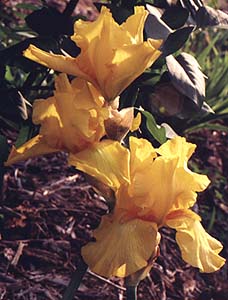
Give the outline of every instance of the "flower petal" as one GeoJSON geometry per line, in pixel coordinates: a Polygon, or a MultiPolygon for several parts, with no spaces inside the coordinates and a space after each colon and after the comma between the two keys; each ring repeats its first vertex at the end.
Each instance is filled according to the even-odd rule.
{"type": "Polygon", "coordinates": [[[170,227],[177,230],[176,239],[181,251],[182,257],[185,261],[195,267],[199,268],[201,272],[212,272],[216,271],[222,267],[225,263],[225,259],[218,255],[223,247],[221,243],[217,240],[208,234],[201,225],[199,216],[189,210],[185,210],[181,211],[173,212],[167,216],[166,224],[170,227]]]}
{"type": "Polygon", "coordinates": [[[7,161],[5,162],[5,166],[9,166],[10,165],[26,159],[31,158],[36,156],[51,153],[60,151],[58,150],[60,149],[53,148],[47,145],[44,139],[41,135],[38,135],[34,137],[17,149],[13,146],[7,161]]]}
{"type": "Polygon", "coordinates": [[[33,107],[33,122],[36,124],[41,124],[40,134],[44,136],[47,144],[54,148],[58,148],[64,150],[75,153],[84,149],[91,144],[100,140],[105,133],[104,124],[104,120],[109,117],[109,111],[107,107],[103,107],[104,99],[96,90],[92,85],[84,80],[76,78],[71,85],[65,73],[59,75],[56,79],[55,84],[56,88],[53,96],[45,100],[35,100],[33,107]]]}
{"type": "Polygon", "coordinates": [[[137,6],[135,7],[134,8],[134,15],[130,16],[121,26],[122,29],[130,33],[131,39],[136,43],[142,43],[143,41],[143,34],[144,24],[147,17],[149,13],[148,12],[143,6],[137,6]]]}
{"type": "Polygon", "coordinates": [[[210,183],[210,181],[206,175],[203,175],[192,172],[188,169],[182,168],[178,168],[176,171],[175,189],[177,192],[177,196],[173,206],[176,208],[181,209],[185,208],[186,209],[193,206],[196,200],[197,195],[196,192],[201,192],[205,190],[210,183]]]}
{"type": "Polygon", "coordinates": [[[188,160],[192,155],[195,151],[196,145],[186,142],[186,139],[182,137],[178,136],[174,138],[170,140],[169,140],[163,144],[156,150],[158,154],[170,158],[175,157],[179,157],[179,161],[178,166],[185,166],[188,160]]]}
{"type": "Polygon", "coordinates": [[[143,221],[139,219],[136,219],[123,223],[119,219],[112,216],[104,216],[98,229],[94,233],[94,237],[96,238],[96,242],[92,242],[82,248],[82,255],[84,259],[89,266],[91,270],[100,275],[106,277],[114,276],[121,277],[125,277],[148,265],[147,262],[153,253],[157,243],[157,227],[154,223],[143,221]]]}
{"type": "Polygon", "coordinates": [[[113,99],[117,96],[132,82],[141,74],[143,73],[146,68],[150,67],[155,60],[159,57],[161,53],[157,48],[153,47],[152,43],[148,40],[149,41],[139,44],[125,45],[115,51],[115,54],[109,66],[110,70],[108,77],[106,81],[103,89],[105,98],[109,99],[109,100],[113,99]]]}
{"type": "Polygon", "coordinates": [[[86,150],[80,152],[76,154],[69,154],[69,164],[74,165],[78,169],[90,175],[95,177],[115,190],[119,188],[121,184],[129,182],[129,151],[125,148],[118,142],[108,140],[104,140],[99,143],[96,143],[86,150]]]}
{"type": "Polygon", "coordinates": [[[130,157],[130,168],[131,176],[134,176],[135,172],[139,173],[149,169],[155,157],[157,156],[155,150],[150,142],[145,139],[141,139],[131,136],[129,140],[131,156],[130,157]]]}
{"type": "Polygon", "coordinates": [[[79,68],[77,63],[77,59],[72,57],[68,56],[59,55],[50,53],[42,50],[33,45],[31,45],[24,51],[23,55],[27,58],[30,59],[47,67],[55,70],[61,72],[73,75],[78,76],[85,79],[86,80],[91,78],[86,74],[79,68]]]}
{"type": "Polygon", "coordinates": [[[130,130],[132,132],[133,132],[139,129],[139,128],[141,124],[141,113],[138,112],[136,116],[133,120],[130,130]]]}
{"type": "Polygon", "coordinates": [[[140,216],[145,218],[152,219],[158,224],[161,225],[166,215],[171,208],[177,196],[179,191],[175,189],[175,173],[178,161],[177,159],[168,159],[161,157],[159,157],[154,160],[153,164],[143,170],[139,172],[135,172],[128,190],[133,202],[136,206],[141,208],[140,216]]]}
{"type": "Polygon", "coordinates": [[[159,48],[162,42],[150,39],[143,43],[143,29],[145,20],[148,13],[144,7],[136,7],[134,15],[129,18],[124,24],[120,25],[113,19],[109,9],[103,6],[100,14],[96,21],[90,22],[79,20],[75,22],[75,33],[71,38],[81,49],[80,53],[76,58],[67,56],[52,54],[44,51],[32,45],[24,52],[24,56],[55,70],[77,76],[91,82],[96,88],[100,90],[106,101],[112,101],[135,79],[148,67],[157,59],[160,54],[159,48]]]}

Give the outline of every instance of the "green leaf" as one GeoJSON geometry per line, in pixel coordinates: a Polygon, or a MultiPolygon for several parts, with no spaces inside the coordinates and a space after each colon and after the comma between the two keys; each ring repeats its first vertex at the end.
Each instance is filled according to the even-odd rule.
{"type": "Polygon", "coordinates": [[[6,137],[0,135],[0,197],[1,197],[3,181],[4,174],[5,170],[4,163],[7,159],[9,152],[9,145],[8,145],[6,137]]]}
{"type": "Polygon", "coordinates": [[[171,81],[176,88],[178,90],[184,95],[190,99],[199,107],[201,107],[205,96],[205,76],[201,70],[201,68],[196,59],[192,55],[183,52],[175,58],[170,54],[166,59],[166,61],[171,81]]]}
{"type": "MultiPolygon", "coordinates": [[[[203,123],[200,123],[185,130],[185,134],[200,131],[198,130],[204,129],[215,130],[219,131],[228,132],[228,127],[217,123],[209,123],[205,122],[207,123],[201,122],[203,123]]],[[[220,119],[222,118],[217,118],[220,119]]],[[[226,117],[227,119],[227,116],[226,117]]]]}
{"type": "Polygon", "coordinates": [[[32,127],[29,125],[23,125],[20,130],[19,133],[18,137],[16,141],[15,146],[17,148],[24,144],[30,137],[31,139],[31,132],[32,127]]]}
{"type": "Polygon", "coordinates": [[[0,135],[0,164],[7,160],[9,149],[9,145],[8,145],[6,137],[5,137],[2,135],[0,135]]]}
{"type": "Polygon", "coordinates": [[[7,84],[2,84],[2,90],[0,87],[0,114],[1,116],[6,118],[11,121],[16,122],[22,122],[20,121],[25,120],[28,118],[28,114],[26,105],[27,101],[23,96],[17,89],[12,87],[8,87],[7,84]]]}
{"type": "Polygon", "coordinates": [[[62,14],[54,8],[48,7],[50,8],[44,7],[40,9],[35,11],[34,11],[29,15],[25,18],[26,24],[32,29],[36,32],[41,35],[48,36],[58,36],[62,34],[71,35],[74,33],[73,27],[73,23],[71,18],[62,14]]]}
{"type": "Polygon", "coordinates": [[[162,16],[162,20],[171,28],[173,29],[177,29],[183,26],[187,20],[189,15],[189,13],[187,9],[180,6],[174,5],[171,6],[166,8],[162,16]]]}
{"type": "Polygon", "coordinates": [[[16,8],[20,9],[31,10],[36,10],[37,9],[37,5],[35,5],[27,3],[18,3],[16,6],[16,8]]]}
{"type": "Polygon", "coordinates": [[[200,7],[196,14],[196,22],[198,27],[202,27],[203,28],[213,26],[211,27],[216,27],[221,28],[228,29],[228,14],[221,10],[217,10],[211,7],[207,6],[203,6],[201,7],[200,7]]]}
{"type": "Polygon", "coordinates": [[[175,52],[181,48],[185,43],[188,39],[190,35],[194,28],[194,26],[185,26],[187,27],[183,27],[171,33],[165,41],[161,48],[161,50],[163,54],[163,56],[167,56],[175,52]]]}
{"type": "Polygon", "coordinates": [[[169,35],[173,32],[172,30],[161,18],[162,15],[160,9],[157,8],[157,7],[150,5],[147,4],[146,7],[150,14],[148,16],[146,20],[144,28],[147,38],[158,39],[166,40],[169,35]]]}
{"type": "Polygon", "coordinates": [[[141,113],[145,116],[146,120],[146,125],[149,132],[154,138],[155,139],[161,144],[162,144],[167,141],[166,136],[166,131],[164,127],[159,127],[156,122],[154,118],[151,113],[150,113],[146,111],[141,111],[141,113]]]}

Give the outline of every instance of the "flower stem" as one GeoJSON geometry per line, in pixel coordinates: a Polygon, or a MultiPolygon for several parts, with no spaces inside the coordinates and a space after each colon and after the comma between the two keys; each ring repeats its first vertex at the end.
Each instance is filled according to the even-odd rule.
{"type": "Polygon", "coordinates": [[[126,299],[129,300],[137,300],[137,286],[126,286],[126,299]]]}
{"type": "Polygon", "coordinates": [[[70,300],[74,299],[74,296],[76,291],[80,285],[81,281],[87,270],[88,266],[83,262],[81,262],[78,266],[76,270],[73,274],[71,278],[70,282],[63,296],[62,300],[70,300]]]}

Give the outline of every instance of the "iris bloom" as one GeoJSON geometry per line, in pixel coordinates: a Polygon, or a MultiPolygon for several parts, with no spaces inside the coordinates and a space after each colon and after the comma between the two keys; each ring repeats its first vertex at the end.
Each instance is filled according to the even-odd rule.
{"type": "Polygon", "coordinates": [[[130,137],[130,150],[126,149],[117,142],[106,140],[78,154],[70,156],[70,163],[79,169],[95,177],[105,184],[111,187],[115,193],[116,204],[113,212],[103,217],[100,225],[94,232],[95,242],[91,242],[82,248],[82,254],[86,262],[93,271],[105,277],[115,276],[124,277],[146,267],[155,250],[159,236],[158,229],[163,226],[168,226],[176,230],[176,240],[180,248],[183,259],[188,263],[204,272],[212,272],[218,270],[224,263],[224,259],[218,254],[222,249],[221,243],[206,233],[200,222],[200,217],[190,209],[196,201],[197,193],[205,189],[209,183],[207,176],[194,173],[188,169],[187,162],[194,151],[196,145],[186,142],[184,138],[177,137],[165,143],[158,149],[154,149],[147,140],[130,137]]]}
{"type": "Polygon", "coordinates": [[[39,134],[27,142],[17,149],[14,146],[5,165],[9,165],[18,161],[39,155],[60,151],[65,151],[75,153],[82,150],[101,139],[105,134],[104,121],[110,115],[109,108],[104,107],[104,99],[93,86],[93,85],[81,79],[74,79],[71,84],[65,74],[61,74],[56,78],[54,95],[47,99],[40,99],[35,101],[33,107],[33,123],[41,126],[39,134]]]}
{"type": "Polygon", "coordinates": [[[30,59],[55,70],[80,77],[90,82],[100,91],[107,101],[113,100],[135,79],[158,58],[160,54],[159,48],[161,44],[161,41],[149,39],[143,42],[143,30],[145,21],[148,14],[144,7],[135,7],[135,14],[131,16],[121,25],[117,24],[112,17],[110,11],[106,7],[102,7],[101,12],[96,21],[91,22],[80,20],[76,21],[74,29],[75,33],[71,38],[81,49],[81,53],[76,57],[58,55],[46,52],[32,45],[24,52],[25,56],[30,59]]]}

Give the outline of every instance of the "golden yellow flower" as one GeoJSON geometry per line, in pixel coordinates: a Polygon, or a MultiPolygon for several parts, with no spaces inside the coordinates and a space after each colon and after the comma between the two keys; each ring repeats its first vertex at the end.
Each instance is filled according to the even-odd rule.
{"type": "Polygon", "coordinates": [[[17,149],[14,146],[5,165],[9,165],[18,161],[39,155],[60,151],[65,151],[75,153],[80,151],[88,147],[95,142],[99,141],[105,134],[104,120],[108,118],[110,113],[108,108],[104,106],[104,99],[93,86],[93,85],[79,78],[74,79],[71,84],[65,74],[61,74],[56,78],[54,95],[47,99],[41,99],[35,100],[33,107],[33,123],[41,126],[39,134],[17,149]]]}
{"type": "Polygon", "coordinates": [[[76,21],[75,26],[75,33],[71,39],[81,48],[81,52],[76,58],[69,56],[57,55],[46,52],[32,45],[23,54],[28,58],[55,70],[80,77],[92,83],[100,91],[107,101],[113,100],[135,79],[158,58],[160,54],[159,48],[161,44],[161,41],[149,39],[143,42],[143,32],[144,24],[148,13],[143,6],[135,8],[135,14],[129,17],[124,23],[120,25],[115,22],[110,12],[106,7],[102,7],[101,12],[96,21],[91,22],[80,20],[76,21]]]}
{"type": "Polygon", "coordinates": [[[165,143],[158,149],[154,149],[147,140],[130,137],[130,150],[126,149],[117,142],[107,141],[96,144],[91,148],[75,155],[70,155],[70,163],[90,175],[94,176],[113,189],[116,197],[116,204],[113,212],[103,217],[100,226],[94,232],[95,241],[82,248],[82,254],[85,260],[93,271],[105,277],[115,276],[122,277],[130,275],[147,266],[148,261],[153,255],[158,239],[158,231],[160,227],[167,226],[176,229],[176,239],[181,251],[183,259],[194,267],[198,267],[203,272],[213,272],[222,267],[225,261],[219,254],[222,249],[221,243],[206,233],[200,222],[200,217],[189,209],[196,201],[197,192],[203,191],[209,183],[207,176],[194,173],[187,168],[187,162],[196,146],[186,142],[185,138],[177,137],[165,143]]]}

